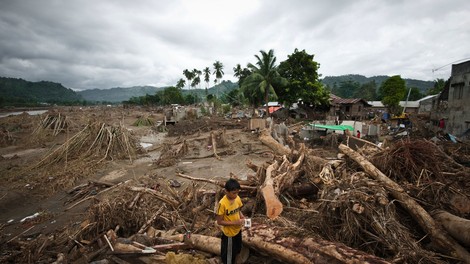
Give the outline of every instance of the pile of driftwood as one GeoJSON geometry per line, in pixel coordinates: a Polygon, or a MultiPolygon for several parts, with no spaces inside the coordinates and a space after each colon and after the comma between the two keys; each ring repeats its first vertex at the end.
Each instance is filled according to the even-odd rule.
{"type": "MultiPolygon", "coordinates": [[[[253,227],[243,230],[243,243],[250,253],[245,250],[242,256],[248,263],[259,263],[261,259],[270,259],[276,263],[459,263],[469,263],[470,256],[468,252],[470,221],[466,219],[470,213],[468,195],[470,188],[469,169],[456,162],[432,142],[424,140],[396,142],[385,150],[365,141],[359,149],[357,139],[344,138],[335,157],[325,157],[320,150],[307,148],[302,144],[287,140],[288,146],[277,142],[269,132],[262,131],[259,139],[273,150],[273,159],[263,164],[246,163],[253,173],[244,176],[229,174],[240,181],[242,188],[240,195],[244,202],[243,213],[252,219],[253,227]]],[[[223,194],[222,187],[225,181],[197,178],[180,173],[176,176],[189,180],[189,184],[181,186],[173,181],[160,180],[157,174],[105,188],[96,194],[93,205],[88,209],[88,217],[80,225],[72,226],[53,238],[42,238],[27,242],[14,240],[9,243],[27,254],[16,255],[16,261],[43,263],[49,262],[60,263],[71,262],[84,263],[96,260],[105,260],[111,263],[125,263],[136,258],[145,263],[163,263],[175,258],[175,252],[195,263],[202,259],[214,264],[220,251],[219,229],[214,223],[214,206],[223,194]],[[200,188],[200,182],[211,183],[214,188],[200,188]],[[103,190],[108,190],[105,196],[99,196],[103,190]]],[[[178,150],[169,156],[184,155],[184,140],[178,150]]],[[[215,150],[218,142],[215,136],[210,136],[215,150]]]]}
{"type": "Polygon", "coordinates": [[[161,150],[161,154],[158,159],[153,163],[159,167],[166,167],[175,165],[182,157],[194,159],[202,159],[212,157],[214,157],[220,160],[222,156],[229,155],[235,153],[230,148],[229,144],[226,138],[226,130],[224,129],[215,131],[211,131],[209,137],[200,137],[192,139],[190,143],[189,140],[178,138],[174,141],[170,142],[164,142],[161,150]],[[196,149],[194,156],[188,157],[190,147],[192,149],[196,149]],[[218,148],[224,148],[224,150],[218,152],[218,148]]]}
{"type": "Polygon", "coordinates": [[[36,127],[32,134],[37,137],[38,136],[42,134],[49,134],[53,136],[57,136],[59,133],[64,132],[70,125],[70,121],[66,118],[68,117],[60,113],[50,113],[52,114],[48,114],[43,118],[42,118],[36,127]]]}
{"type": "MultiPolygon", "coordinates": [[[[68,138],[63,144],[57,147],[54,146],[40,161],[23,167],[12,175],[11,181],[19,181],[19,184],[27,184],[32,188],[42,188],[55,191],[69,188],[79,180],[85,178],[93,173],[97,167],[105,161],[126,159],[133,162],[143,151],[137,139],[133,136],[129,130],[122,125],[115,126],[100,122],[90,122],[82,129],[68,138]]],[[[55,127],[61,127],[67,123],[65,118],[51,118],[48,115],[41,124],[49,124],[47,127],[58,122],[63,125],[53,125],[55,127]]]]}
{"type": "Polygon", "coordinates": [[[54,150],[34,166],[38,167],[48,165],[52,163],[57,163],[71,159],[79,159],[98,160],[98,163],[107,159],[120,159],[127,158],[132,162],[136,157],[137,153],[140,148],[137,142],[128,130],[123,126],[114,126],[108,125],[105,123],[95,122],[87,125],[80,131],[67,140],[64,144],[54,150]]]}

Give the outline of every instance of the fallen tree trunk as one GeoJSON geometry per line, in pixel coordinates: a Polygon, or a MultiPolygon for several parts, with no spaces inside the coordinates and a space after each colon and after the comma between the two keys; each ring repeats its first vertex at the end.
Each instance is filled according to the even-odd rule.
{"type": "Polygon", "coordinates": [[[436,210],[433,214],[433,216],[437,221],[441,223],[444,228],[451,236],[465,245],[470,247],[470,220],[456,216],[448,212],[441,210],[436,210]]]}
{"type": "Polygon", "coordinates": [[[438,226],[434,220],[413,198],[409,196],[403,188],[384,174],[365,158],[350,148],[342,144],[339,147],[340,151],[347,155],[356,162],[373,178],[381,182],[388,191],[397,199],[401,202],[401,204],[420,225],[426,232],[428,232],[432,240],[439,246],[443,253],[447,254],[450,253],[454,257],[458,258],[466,263],[470,263],[470,253],[458,243],[453,238],[449,236],[438,226]]]}
{"type": "Polygon", "coordinates": [[[273,138],[270,133],[270,130],[266,129],[264,129],[261,133],[259,137],[260,141],[264,144],[270,148],[277,154],[282,156],[283,155],[288,155],[291,151],[290,149],[282,145],[273,138]]]}
{"type": "MultiPolygon", "coordinates": [[[[243,244],[283,263],[304,264],[308,263],[349,264],[362,263],[387,264],[388,262],[380,258],[358,250],[348,247],[344,244],[327,241],[316,238],[282,237],[282,229],[275,227],[264,225],[258,225],[243,231],[243,244]]],[[[196,249],[216,255],[220,255],[220,238],[208,236],[193,234],[186,236],[182,234],[174,235],[166,235],[163,231],[162,238],[182,242],[196,249]]]]}
{"type": "Polygon", "coordinates": [[[327,241],[317,238],[282,237],[282,228],[263,225],[258,225],[244,231],[243,242],[251,248],[255,249],[271,257],[284,263],[293,263],[297,264],[312,263],[351,263],[367,263],[386,264],[388,262],[380,258],[358,250],[348,247],[344,244],[327,241]]]}
{"type": "Polygon", "coordinates": [[[363,139],[357,137],[349,136],[348,137],[347,141],[348,143],[348,147],[351,142],[350,141],[351,138],[354,142],[355,141],[362,143],[362,145],[366,145],[374,148],[378,150],[382,150],[382,147],[379,146],[373,143],[363,139]]]}
{"type": "Polygon", "coordinates": [[[266,209],[266,213],[268,218],[273,219],[277,218],[281,213],[283,209],[283,206],[276,195],[273,186],[272,171],[277,169],[278,165],[277,161],[276,161],[266,169],[266,177],[264,182],[261,188],[261,192],[263,196],[265,203],[266,209]]]}
{"type": "MultiPolygon", "coordinates": [[[[207,236],[196,234],[192,234],[188,236],[182,234],[174,235],[166,235],[162,232],[163,238],[176,241],[183,242],[190,247],[199,250],[216,255],[220,256],[221,252],[221,239],[217,237],[207,236]]],[[[243,263],[248,259],[249,255],[249,251],[245,246],[240,253],[238,259],[245,260],[241,262],[243,263]]]]}
{"type": "Polygon", "coordinates": [[[169,235],[165,232],[161,232],[161,238],[176,241],[183,242],[191,247],[199,250],[217,255],[220,255],[221,251],[220,247],[221,243],[220,238],[195,234],[191,234],[188,236],[183,234],[169,235]]]}

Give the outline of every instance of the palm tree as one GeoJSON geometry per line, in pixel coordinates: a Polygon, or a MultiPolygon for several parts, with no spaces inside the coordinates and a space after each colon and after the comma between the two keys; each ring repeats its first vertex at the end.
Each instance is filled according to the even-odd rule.
{"type": "Polygon", "coordinates": [[[203,70],[204,80],[206,83],[206,89],[208,88],[210,80],[210,73],[211,75],[210,69],[211,68],[207,67],[203,70]]]}
{"type": "MultiPolygon", "coordinates": [[[[195,88],[195,87],[199,85],[201,80],[200,77],[200,75],[203,73],[199,70],[195,69],[194,68],[192,72],[193,76],[193,80],[191,84],[191,87],[195,88]]],[[[197,95],[195,95],[196,101],[197,104],[197,95]]]]}
{"type": "Polygon", "coordinates": [[[233,68],[234,74],[234,76],[238,78],[238,83],[239,87],[242,87],[242,84],[243,82],[251,73],[250,69],[246,68],[242,68],[240,64],[237,64],[236,67],[233,68]]]}
{"type": "Polygon", "coordinates": [[[204,80],[206,84],[205,93],[206,93],[206,97],[207,97],[209,84],[210,80],[210,73],[211,75],[210,69],[211,68],[207,67],[203,70],[204,78],[204,80]]]}
{"type": "Polygon", "coordinates": [[[183,74],[186,78],[188,81],[188,90],[190,87],[191,81],[194,77],[194,76],[193,72],[188,70],[189,69],[185,69],[183,72],[183,74]]]}
{"type": "Polygon", "coordinates": [[[194,68],[192,72],[193,78],[193,80],[191,84],[191,88],[192,86],[193,88],[197,86],[198,84],[199,86],[200,80],[201,82],[200,75],[203,73],[199,70],[195,69],[194,68]]]}
{"type": "Polygon", "coordinates": [[[176,85],[176,89],[177,88],[181,90],[185,85],[185,80],[181,78],[180,78],[177,83],[176,85]]]}
{"type": "MultiPolygon", "coordinates": [[[[221,62],[217,61],[214,64],[213,62],[214,70],[213,75],[214,73],[216,78],[215,81],[216,87],[220,78],[221,79],[222,78],[224,73],[223,70],[223,64],[221,62]]],[[[218,86],[216,91],[217,93],[217,99],[218,97],[218,86]]]]}
{"type": "Polygon", "coordinates": [[[267,52],[260,50],[261,56],[255,55],[257,60],[256,65],[250,63],[246,66],[251,70],[252,74],[243,82],[242,86],[242,90],[247,93],[252,97],[256,96],[257,98],[260,94],[264,94],[264,101],[266,105],[266,114],[269,115],[269,108],[268,104],[270,94],[273,98],[277,98],[274,86],[283,86],[287,83],[286,79],[280,76],[277,70],[276,59],[274,55],[274,51],[272,49],[267,52]]]}
{"type": "Polygon", "coordinates": [[[240,81],[243,71],[243,70],[240,64],[237,64],[236,67],[233,68],[234,74],[235,77],[239,78],[239,82],[238,83],[240,87],[240,81]]]}

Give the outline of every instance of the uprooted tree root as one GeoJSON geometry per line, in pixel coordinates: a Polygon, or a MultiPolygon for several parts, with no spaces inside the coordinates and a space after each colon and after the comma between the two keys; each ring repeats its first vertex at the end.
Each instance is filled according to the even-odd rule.
{"type": "Polygon", "coordinates": [[[371,158],[371,162],[378,168],[392,179],[399,182],[406,181],[416,183],[416,182],[439,178],[442,170],[442,156],[433,144],[424,140],[400,140],[387,149],[383,151],[371,158]],[[432,178],[424,178],[428,176],[432,178]]]}
{"type": "Polygon", "coordinates": [[[391,147],[375,155],[371,158],[371,162],[378,168],[400,184],[411,193],[418,198],[423,207],[432,210],[439,208],[448,210],[461,216],[461,212],[455,211],[455,206],[451,201],[458,196],[465,196],[466,190],[470,190],[470,186],[467,179],[470,174],[470,170],[454,161],[446,152],[455,154],[459,150],[441,150],[439,146],[427,140],[401,140],[392,145],[391,147]]]}
{"type": "Polygon", "coordinates": [[[386,190],[377,182],[369,178],[362,172],[350,173],[344,174],[340,173],[337,175],[346,175],[335,180],[324,186],[319,196],[320,204],[316,209],[320,212],[314,215],[311,221],[315,223],[313,229],[327,239],[334,241],[339,241],[354,248],[359,248],[374,255],[383,257],[388,259],[393,258],[397,261],[405,263],[417,263],[421,261],[428,263],[441,263],[432,252],[427,251],[420,247],[415,236],[407,227],[401,223],[402,216],[397,209],[395,201],[390,201],[386,190]]]}

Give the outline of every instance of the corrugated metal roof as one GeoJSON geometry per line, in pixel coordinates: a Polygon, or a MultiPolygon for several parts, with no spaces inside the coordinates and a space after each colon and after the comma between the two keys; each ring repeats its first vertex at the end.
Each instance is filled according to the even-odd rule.
{"type": "Polygon", "coordinates": [[[357,103],[362,102],[367,106],[368,104],[369,103],[365,100],[361,98],[342,98],[333,94],[330,94],[330,100],[332,104],[353,104],[357,103]]]}
{"type": "MultiPolygon", "coordinates": [[[[406,104],[406,107],[413,107],[418,108],[419,106],[419,101],[407,101],[409,102],[404,101],[400,101],[399,104],[401,107],[405,107],[406,104]]],[[[385,107],[381,101],[368,101],[368,102],[372,107],[383,108],[385,107]]]]}

